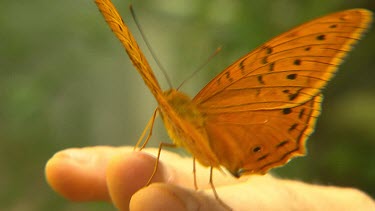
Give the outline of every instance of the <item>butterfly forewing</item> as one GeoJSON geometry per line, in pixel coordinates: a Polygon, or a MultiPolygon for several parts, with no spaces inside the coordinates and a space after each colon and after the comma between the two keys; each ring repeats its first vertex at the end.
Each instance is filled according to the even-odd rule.
{"type": "Polygon", "coordinates": [[[122,19],[120,15],[110,0],[96,0],[95,2],[111,29],[119,40],[120,40],[133,64],[136,68],[142,77],[144,81],[156,98],[162,95],[162,91],[150,66],[141,50],[138,45],[135,39],[122,19]]]}
{"type": "Polygon", "coordinates": [[[366,29],[371,19],[371,12],[363,9],[356,9],[335,13],[306,23],[274,38],[243,57],[230,66],[217,76],[204,88],[199,93],[193,100],[203,108],[209,108],[210,112],[230,112],[236,110],[251,110],[284,108],[296,106],[315,97],[333,76],[346,53],[351,49],[351,45],[357,41],[366,29]]]}

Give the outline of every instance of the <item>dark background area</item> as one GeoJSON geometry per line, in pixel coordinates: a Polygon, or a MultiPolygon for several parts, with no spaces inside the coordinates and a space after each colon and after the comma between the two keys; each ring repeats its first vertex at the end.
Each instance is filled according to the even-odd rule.
{"type": "MultiPolygon", "coordinates": [[[[97,145],[134,145],[157,104],[130,62],[121,45],[109,30],[93,1],[74,1],[21,0],[1,2],[0,10],[0,210],[113,210],[112,206],[105,203],[75,203],[67,201],[52,191],[44,181],[44,163],[57,151],[67,148],[97,145]]],[[[206,65],[202,71],[184,85],[182,90],[193,96],[213,77],[241,56],[264,42],[296,25],[329,13],[350,8],[365,8],[375,10],[374,0],[329,1],[267,0],[263,1],[195,0],[133,0],[135,10],[145,33],[176,87],[211,55],[217,47],[222,46],[222,51],[206,65]]],[[[297,179],[312,183],[357,187],[375,198],[375,31],[371,29],[350,55],[324,93],[323,112],[317,123],[316,131],[307,143],[308,156],[292,160],[289,164],[272,172],[282,178],[297,179]]],[[[169,88],[143,44],[129,14],[128,6],[130,2],[117,0],[113,2],[118,8],[144,50],[162,86],[169,88]]],[[[150,146],[156,146],[160,140],[169,141],[159,119],[150,146]]]]}

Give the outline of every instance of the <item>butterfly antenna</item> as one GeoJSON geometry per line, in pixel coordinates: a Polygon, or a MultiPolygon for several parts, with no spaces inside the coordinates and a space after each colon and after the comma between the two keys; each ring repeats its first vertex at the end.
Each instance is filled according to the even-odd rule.
{"type": "Polygon", "coordinates": [[[217,55],[221,50],[221,47],[219,47],[214,51],[215,52],[211,54],[205,62],[201,65],[189,76],[185,79],[184,80],[178,87],[177,90],[179,90],[184,84],[185,83],[193,77],[207,65],[211,59],[217,55]]]}
{"type": "Polygon", "coordinates": [[[133,8],[132,4],[130,4],[129,7],[131,14],[138,29],[146,45],[154,60],[157,64],[159,67],[161,71],[164,76],[165,77],[170,89],[173,87],[171,81],[166,72],[165,69],[157,57],[147,39],[140,24],[139,23],[134,11],[133,8]]]}

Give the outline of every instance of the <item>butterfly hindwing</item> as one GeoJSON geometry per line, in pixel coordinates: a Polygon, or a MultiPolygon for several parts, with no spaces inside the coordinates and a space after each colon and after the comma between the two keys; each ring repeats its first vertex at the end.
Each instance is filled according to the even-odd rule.
{"type": "Polygon", "coordinates": [[[220,163],[234,175],[239,177],[243,174],[256,173],[264,173],[271,168],[286,163],[292,156],[303,155],[305,152],[305,142],[308,137],[313,131],[316,119],[320,113],[320,105],[323,98],[319,95],[310,100],[298,106],[291,108],[256,111],[247,111],[228,113],[217,113],[206,116],[206,130],[212,149],[218,156],[220,163]]]}

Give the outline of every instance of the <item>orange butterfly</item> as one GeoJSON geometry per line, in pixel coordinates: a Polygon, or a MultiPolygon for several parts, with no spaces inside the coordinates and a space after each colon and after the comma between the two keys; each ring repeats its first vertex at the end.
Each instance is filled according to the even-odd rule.
{"type": "MultiPolygon", "coordinates": [[[[204,166],[211,167],[210,183],[217,198],[212,181],[212,169],[224,167],[236,178],[246,174],[263,174],[274,167],[283,165],[293,157],[305,155],[305,142],[313,131],[316,120],[320,113],[320,107],[322,100],[321,90],[334,75],[343,58],[368,27],[372,18],[371,12],[364,9],[352,9],[328,15],[306,23],[272,39],[236,61],[213,79],[192,99],[185,94],[175,89],[162,91],[146,59],[134,38],[110,0],[96,0],[96,3],[109,26],[123,45],[132,62],[158,102],[158,106],[147,128],[152,126],[156,113],[160,113],[169,134],[175,145],[183,147],[192,154],[194,158],[204,166]]],[[[161,147],[166,144],[161,143],[159,150],[159,156],[161,147]]],[[[142,147],[147,143],[149,136],[142,147]]]]}

